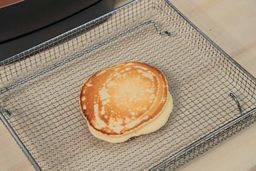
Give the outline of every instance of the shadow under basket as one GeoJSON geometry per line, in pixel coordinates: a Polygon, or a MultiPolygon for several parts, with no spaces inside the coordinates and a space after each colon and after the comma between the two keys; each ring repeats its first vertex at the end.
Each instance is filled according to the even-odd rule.
{"type": "Polygon", "coordinates": [[[13,136],[36,170],[173,170],[207,150],[255,121],[256,115],[256,79],[245,70],[187,19],[167,0],[135,0],[101,17],[2,62],[0,67],[1,81],[0,97],[1,119],[13,136]],[[98,140],[91,135],[80,111],[79,104],[80,89],[84,81],[97,71],[124,61],[141,61],[157,67],[165,73],[174,101],[174,109],[166,125],[158,131],[147,135],[137,137],[127,142],[118,144],[112,144],[98,140]]]}

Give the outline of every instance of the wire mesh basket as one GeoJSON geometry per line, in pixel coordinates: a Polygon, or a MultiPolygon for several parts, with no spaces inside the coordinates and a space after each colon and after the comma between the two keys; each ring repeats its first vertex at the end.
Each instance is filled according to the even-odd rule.
{"type": "Polygon", "coordinates": [[[0,94],[0,103],[1,119],[13,136],[36,170],[173,170],[207,150],[238,131],[254,122],[256,117],[256,79],[247,72],[178,11],[168,0],[136,0],[110,13],[35,47],[4,61],[0,62],[1,85],[0,94]],[[98,140],[89,133],[86,123],[79,110],[79,95],[81,84],[92,74],[101,69],[125,61],[142,61],[157,67],[164,72],[168,79],[171,93],[174,99],[174,110],[167,124],[160,130],[151,134],[141,136],[124,143],[112,144],[98,140]]]}

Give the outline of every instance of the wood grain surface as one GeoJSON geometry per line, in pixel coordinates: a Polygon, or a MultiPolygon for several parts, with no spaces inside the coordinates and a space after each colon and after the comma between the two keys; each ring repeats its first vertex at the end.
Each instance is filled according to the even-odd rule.
{"type": "MultiPolygon", "coordinates": [[[[256,77],[256,16],[256,0],[172,0],[173,4],[204,32],[219,45],[246,69],[256,77]]],[[[211,150],[205,154],[197,158],[180,168],[179,171],[256,171],[256,124],[254,124],[211,150]]],[[[33,168],[1,122],[0,123],[0,171],[32,171],[33,168]]]]}

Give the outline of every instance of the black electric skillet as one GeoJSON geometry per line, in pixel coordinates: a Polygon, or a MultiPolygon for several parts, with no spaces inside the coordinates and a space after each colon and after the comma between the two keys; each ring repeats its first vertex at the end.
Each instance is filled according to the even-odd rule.
{"type": "Polygon", "coordinates": [[[80,25],[98,17],[112,10],[114,4],[113,0],[0,0],[0,61],[1,61],[52,38],[65,32],[80,25]]]}

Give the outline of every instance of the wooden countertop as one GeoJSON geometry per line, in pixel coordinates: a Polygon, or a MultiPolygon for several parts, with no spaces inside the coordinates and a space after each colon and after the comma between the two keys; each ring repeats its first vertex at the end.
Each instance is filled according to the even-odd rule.
{"type": "MultiPolygon", "coordinates": [[[[245,68],[251,73],[256,76],[256,12],[256,0],[195,0],[172,0],[173,4],[193,22],[228,53],[233,57],[245,68]]],[[[250,127],[242,131],[236,135],[230,138],[223,143],[212,149],[208,152],[185,165],[178,171],[256,171],[256,123],[250,127]]],[[[0,123],[0,171],[28,171],[33,170],[33,168],[1,122],[0,123]]]]}

